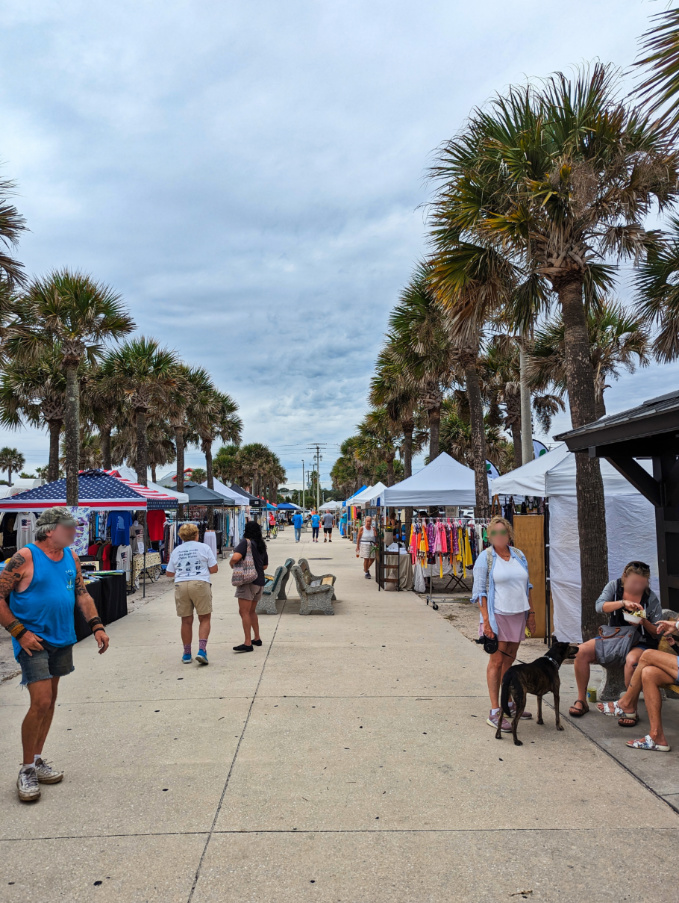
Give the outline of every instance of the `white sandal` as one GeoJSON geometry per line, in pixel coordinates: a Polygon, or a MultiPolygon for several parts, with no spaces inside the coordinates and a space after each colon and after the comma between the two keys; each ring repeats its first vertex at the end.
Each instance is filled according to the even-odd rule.
{"type": "Polygon", "coordinates": [[[600,704],[604,707],[600,708],[597,705],[597,710],[601,713],[607,716],[611,716],[620,717],[626,715],[622,708],[619,706],[617,701],[613,702],[607,702],[600,704]]]}
{"type": "Polygon", "coordinates": [[[627,741],[626,745],[631,748],[641,750],[651,751],[670,752],[670,745],[659,745],[652,739],[650,735],[646,735],[643,739],[639,739],[632,741],[627,741]]]}

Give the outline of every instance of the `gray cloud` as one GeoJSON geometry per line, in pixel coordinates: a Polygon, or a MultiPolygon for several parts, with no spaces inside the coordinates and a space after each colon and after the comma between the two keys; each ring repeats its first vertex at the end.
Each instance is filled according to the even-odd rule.
{"type": "MultiPolygon", "coordinates": [[[[300,450],[316,438],[334,449],[363,415],[370,374],[391,307],[424,247],[422,204],[428,196],[423,177],[433,149],[461,125],[470,107],[510,82],[596,57],[628,65],[650,11],[647,3],[575,0],[569,7],[571,21],[587,22],[586,28],[563,30],[561,5],[527,0],[482,3],[333,0],[234,2],[121,2],[107,6],[76,0],[10,0],[4,4],[0,57],[3,174],[19,180],[19,204],[32,230],[21,245],[21,257],[34,274],[67,264],[93,273],[122,291],[140,328],[180,351],[188,362],[204,364],[241,405],[247,441],[266,441],[279,451],[294,485],[300,450]]],[[[47,460],[47,441],[38,433],[0,436],[22,446],[32,467],[47,460]]],[[[642,398],[653,381],[652,370],[633,378],[642,398]]],[[[188,461],[199,464],[200,454],[190,451],[188,461]]]]}

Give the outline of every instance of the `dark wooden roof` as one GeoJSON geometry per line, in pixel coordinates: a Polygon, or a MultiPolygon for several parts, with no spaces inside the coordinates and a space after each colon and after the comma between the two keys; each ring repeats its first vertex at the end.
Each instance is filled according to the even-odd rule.
{"type": "Polygon", "coordinates": [[[667,394],[651,399],[634,408],[604,417],[594,422],[554,437],[556,440],[565,441],[570,451],[580,451],[625,443],[627,447],[626,451],[637,457],[664,453],[674,447],[679,448],[679,389],[667,394]]]}

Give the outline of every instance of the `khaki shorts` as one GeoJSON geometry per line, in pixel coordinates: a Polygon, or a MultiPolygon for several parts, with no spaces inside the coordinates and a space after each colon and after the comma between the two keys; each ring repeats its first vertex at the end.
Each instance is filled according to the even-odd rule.
{"type": "Polygon", "coordinates": [[[198,616],[212,613],[212,588],[209,582],[197,580],[190,580],[175,583],[175,603],[178,617],[189,617],[193,615],[194,608],[198,616]]]}
{"type": "Polygon", "coordinates": [[[260,600],[264,587],[250,583],[236,587],[235,597],[238,599],[248,600],[253,602],[257,602],[260,600]]]}

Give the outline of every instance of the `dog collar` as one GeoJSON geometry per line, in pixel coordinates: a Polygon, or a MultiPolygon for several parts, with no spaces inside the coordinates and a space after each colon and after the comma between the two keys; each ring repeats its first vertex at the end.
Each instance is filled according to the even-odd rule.
{"type": "Polygon", "coordinates": [[[558,664],[548,653],[543,656],[549,660],[558,667],[560,666],[558,664]]]}

